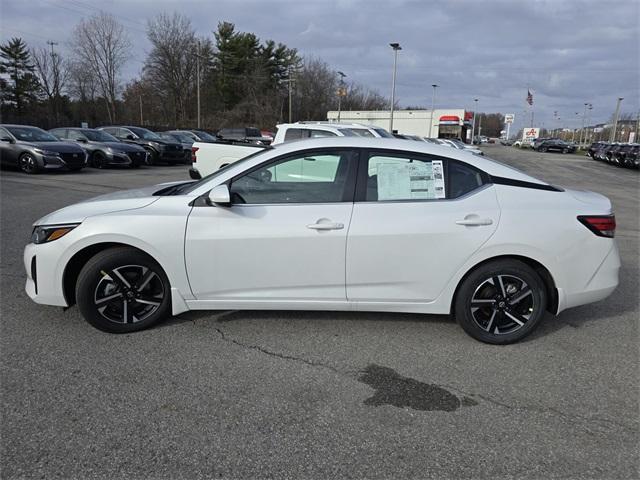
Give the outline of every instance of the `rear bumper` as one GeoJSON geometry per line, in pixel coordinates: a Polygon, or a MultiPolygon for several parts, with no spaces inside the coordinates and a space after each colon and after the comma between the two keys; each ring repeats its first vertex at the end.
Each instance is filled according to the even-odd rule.
{"type": "Polygon", "coordinates": [[[616,244],[612,241],[612,247],[603,261],[584,287],[578,291],[568,291],[568,289],[558,288],[558,313],[568,308],[582,305],[602,300],[609,296],[616,288],[619,283],[619,271],[621,264],[618,249],[616,244]]]}

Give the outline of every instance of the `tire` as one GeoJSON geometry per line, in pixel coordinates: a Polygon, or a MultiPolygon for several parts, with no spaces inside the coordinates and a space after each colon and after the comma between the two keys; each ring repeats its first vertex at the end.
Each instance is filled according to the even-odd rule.
{"type": "Polygon", "coordinates": [[[569,150],[565,148],[565,149],[562,150],[562,153],[565,154],[569,153],[569,150]]]}
{"type": "Polygon", "coordinates": [[[499,345],[514,343],[526,337],[537,327],[544,317],[547,304],[547,297],[545,285],[537,273],[525,263],[515,260],[498,260],[481,265],[470,273],[459,286],[456,296],[454,307],[455,318],[464,330],[472,337],[482,342],[499,345]]]}
{"type": "Polygon", "coordinates": [[[76,283],[76,300],[79,310],[86,321],[99,330],[111,333],[127,333],[141,330],[151,327],[169,316],[171,311],[170,285],[167,277],[160,265],[145,253],[129,247],[115,247],[100,252],[90,259],[81,270],[76,283]]]}
{"type": "Polygon", "coordinates": [[[92,154],[91,159],[91,165],[93,168],[97,168],[99,169],[104,168],[105,164],[105,157],[103,153],[99,151],[97,151],[92,154]]]}
{"type": "Polygon", "coordinates": [[[151,166],[152,165],[156,165],[158,161],[158,154],[155,150],[148,148],[150,149],[146,149],[148,154],[147,157],[147,164],[151,166]]]}
{"type": "Polygon", "coordinates": [[[34,155],[28,152],[24,152],[19,158],[18,163],[19,167],[24,173],[31,174],[35,174],[39,172],[40,168],[34,155]]]}

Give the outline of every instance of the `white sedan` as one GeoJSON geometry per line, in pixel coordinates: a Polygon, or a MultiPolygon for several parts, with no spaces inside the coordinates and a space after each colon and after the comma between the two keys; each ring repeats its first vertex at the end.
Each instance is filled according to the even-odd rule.
{"type": "Polygon", "coordinates": [[[620,262],[614,237],[615,221],[610,201],[597,193],[567,190],[548,184],[492,160],[447,147],[403,140],[339,137],[288,143],[260,151],[195,182],[182,182],[104,195],[54,212],[35,222],[32,241],[24,250],[28,295],[37,303],[66,307],[76,303],[87,322],[107,332],[130,332],[152,326],[168,316],[191,310],[236,309],[344,310],[452,314],[468,334],[484,342],[506,344],[524,338],[540,323],[547,311],[556,314],[568,308],[604,299],[617,287],[620,262]]]}

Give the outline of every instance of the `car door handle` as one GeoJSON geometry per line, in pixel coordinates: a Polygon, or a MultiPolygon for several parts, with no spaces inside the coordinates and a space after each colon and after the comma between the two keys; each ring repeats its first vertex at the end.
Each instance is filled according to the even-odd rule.
{"type": "Polygon", "coordinates": [[[310,229],[319,230],[339,230],[344,228],[344,224],[341,223],[325,222],[318,221],[318,223],[312,224],[307,225],[306,227],[310,229]]]}
{"type": "Polygon", "coordinates": [[[456,221],[456,224],[466,226],[485,226],[490,225],[493,223],[492,219],[487,218],[483,219],[477,218],[468,218],[470,219],[465,219],[456,221]]]}

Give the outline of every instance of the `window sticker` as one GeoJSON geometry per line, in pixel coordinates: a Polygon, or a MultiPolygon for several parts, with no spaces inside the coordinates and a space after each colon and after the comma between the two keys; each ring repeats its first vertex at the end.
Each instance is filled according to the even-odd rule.
{"type": "Polygon", "coordinates": [[[391,200],[417,200],[446,198],[442,161],[425,162],[419,161],[396,163],[381,162],[376,165],[378,196],[378,201],[391,200]]]}

